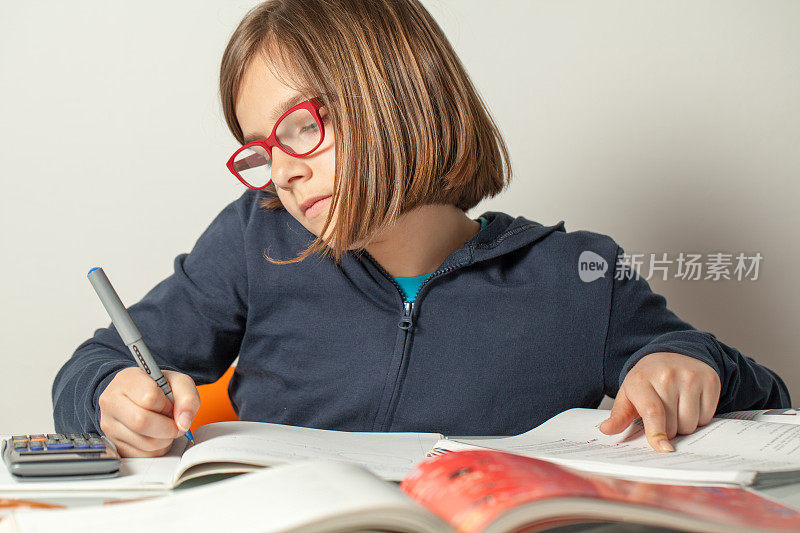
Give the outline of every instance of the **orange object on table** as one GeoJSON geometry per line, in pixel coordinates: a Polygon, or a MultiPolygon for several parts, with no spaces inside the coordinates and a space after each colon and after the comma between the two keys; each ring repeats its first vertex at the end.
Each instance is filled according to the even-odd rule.
{"type": "Polygon", "coordinates": [[[228,386],[236,367],[233,364],[216,382],[209,384],[197,386],[198,392],[200,396],[201,404],[200,408],[193,421],[190,429],[193,433],[197,428],[209,423],[224,421],[234,421],[238,420],[238,416],[234,410],[228,394],[228,386]]]}

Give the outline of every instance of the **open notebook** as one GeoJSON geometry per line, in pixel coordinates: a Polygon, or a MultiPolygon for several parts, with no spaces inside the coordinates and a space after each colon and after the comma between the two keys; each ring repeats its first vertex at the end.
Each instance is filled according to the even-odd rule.
{"type": "Polygon", "coordinates": [[[153,490],[171,489],[190,479],[212,474],[250,472],[266,467],[308,459],[329,459],[356,463],[387,480],[400,481],[416,464],[425,459],[426,455],[443,436],[435,433],[390,433],[333,431],[257,422],[232,421],[207,424],[193,432],[195,444],[190,445],[185,437],[180,437],[165,456],[157,458],[124,458],[119,476],[112,478],[76,481],[22,482],[14,480],[5,468],[0,468],[0,490],[28,491],[33,490],[153,490]]]}
{"type": "Polygon", "coordinates": [[[676,450],[670,454],[653,451],[645,439],[640,419],[617,435],[604,435],[597,426],[609,416],[609,410],[575,408],[563,412],[524,434],[512,437],[448,437],[435,433],[399,433],[343,432],[255,422],[221,422],[204,425],[194,432],[195,444],[187,446],[186,438],[180,437],[166,456],[158,458],[125,459],[117,478],[78,481],[22,482],[13,479],[5,468],[0,468],[0,490],[16,491],[107,490],[168,490],[187,480],[211,474],[248,472],[271,466],[308,459],[329,459],[356,463],[386,480],[399,481],[420,461],[441,451],[475,448],[490,448],[542,459],[573,468],[625,478],[695,484],[737,484],[762,486],[800,481],[800,425],[794,409],[726,414],[751,420],[716,418],[690,435],[678,435],[671,441],[676,450]],[[758,421],[763,417],[788,421],[792,424],[758,421]]]}

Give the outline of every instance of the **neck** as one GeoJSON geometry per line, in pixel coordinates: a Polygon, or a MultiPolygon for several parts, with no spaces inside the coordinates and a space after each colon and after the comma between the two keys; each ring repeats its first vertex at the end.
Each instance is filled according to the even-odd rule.
{"type": "Polygon", "coordinates": [[[425,205],[399,217],[397,223],[364,248],[392,277],[412,277],[428,274],[436,270],[450,254],[459,249],[480,230],[480,223],[471,219],[460,209],[452,205],[425,205]]]}

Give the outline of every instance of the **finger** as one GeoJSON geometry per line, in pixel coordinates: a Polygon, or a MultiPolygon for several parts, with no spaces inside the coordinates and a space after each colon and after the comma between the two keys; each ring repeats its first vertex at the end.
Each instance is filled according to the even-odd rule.
{"type": "Polygon", "coordinates": [[[132,402],[128,402],[123,408],[114,411],[113,416],[117,420],[123,425],[135,433],[159,439],[173,439],[180,435],[173,419],[169,416],[146,409],[132,402]]]}
{"type": "Polygon", "coordinates": [[[185,374],[167,371],[165,375],[172,389],[174,401],[174,420],[178,428],[185,432],[189,429],[194,418],[200,407],[200,397],[196,385],[191,377],[185,374]]]}
{"type": "MultiPolygon", "coordinates": [[[[167,438],[162,431],[158,432],[159,425],[157,420],[155,424],[156,433],[152,433],[152,429],[147,428],[147,413],[159,416],[165,415],[143,408],[127,395],[140,396],[130,391],[136,386],[127,385],[126,387],[118,388],[114,391],[107,390],[99,398],[100,417],[101,429],[106,432],[105,423],[112,418],[126,424],[136,431],[140,429],[155,438],[167,438]]],[[[173,433],[178,429],[172,423],[173,433]]],[[[153,381],[145,375],[146,380],[153,381]]],[[[171,414],[171,407],[169,407],[169,414],[171,414]]],[[[163,393],[158,388],[158,392],[163,393]]],[[[164,418],[169,421],[169,417],[164,418]]],[[[151,400],[145,399],[145,402],[151,400]]]]}
{"type": "Polygon", "coordinates": [[[666,433],[666,413],[662,399],[649,382],[642,382],[634,385],[630,393],[632,402],[641,416],[643,422],[645,434],[648,441],[652,448],[660,452],[675,451],[669,442],[666,433]]]}
{"type": "Polygon", "coordinates": [[[691,391],[681,394],[678,399],[678,412],[677,431],[681,434],[687,435],[692,433],[697,429],[700,411],[700,401],[701,389],[696,391],[691,391]]]}
{"type": "Polygon", "coordinates": [[[142,371],[141,374],[137,374],[134,382],[127,388],[122,391],[123,395],[135,404],[144,409],[168,416],[172,416],[173,406],[161,388],[157,385],[155,381],[142,371]]]}
{"type": "Polygon", "coordinates": [[[676,382],[670,379],[663,382],[650,383],[651,387],[660,398],[664,409],[665,419],[665,433],[668,439],[674,438],[677,434],[678,428],[678,409],[680,392],[676,382]]]}
{"type": "Polygon", "coordinates": [[[167,453],[169,447],[163,450],[153,451],[151,452],[140,450],[133,446],[119,439],[115,438],[113,442],[117,449],[117,450],[121,457],[141,458],[154,457],[160,457],[167,453]]]}
{"type": "Polygon", "coordinates": [[[622,387],[621,387],[614,402],[608,419],[599,425],[599,429],[606,434],[616,434],[627,428],[632,420],[638,417],[635,408],[628,398],[624,382],[622,387]]]}
{"type": "Polygon", "coordinates": [[[174,438],[169,438],[163,439],[150,437],[145,435],[137,434],[111,415],[106,422],[106,435],[112,435],[115,443],[121,442],[128,448],[130,453],[139,453],[135,456],[158,456],[162,455],[172,446],[174,438]]]}
{"type": "Polygon", "coordinates": [[[701,392],[700,401],[699,425],[702,426],[708,424],[716,412],[717,407],[721,390],[720,381],[718,376],[715,376],[717,380],[712,380],[711,385],[704,386],[701,392]]]}

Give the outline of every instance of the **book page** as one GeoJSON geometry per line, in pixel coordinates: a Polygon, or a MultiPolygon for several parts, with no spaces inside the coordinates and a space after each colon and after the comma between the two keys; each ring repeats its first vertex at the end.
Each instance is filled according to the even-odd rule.
{"type": "MultiPolygon", "coordinates": [[[[709,483],[750,483],[756,471],[800,470],[800,426],[741,420],[715,418],[689,435],[678,435],[670,440],[675,452],[661,453],[652,449],[646,439],[641,419],[637,419],[623,431],[615,435],[606,435],[597,428],[610,415],[608,410],[574,408],[563,412],[524,434],[512,437],[458,439],[463,443],[512,452],[586,470],[614,475],[639,477],[651,479],[709,483]]],[[[437,447],[448,449],[447,440],[437,443],[437,447]]]]}
{"type": "Polygon", "coordinates": [[[786,409],[773,409],[755,410],[735,411],[727,413],[714,415],[717,418],[729,418],[767,422],[800,425],[800,413],[797,409],[791,408],[786,409]]]}
{"type": "Polygon", "coordinates": [[[0,522],[0,531],[59,531],[67,524],[79,524],[83,531],[113,531],[117,533],[138,533],[145,531],[233,531],[240,533],[304,531],[319,532],[378,530],[404,532],[453,532],[446,524],[401,493],[395,485],[381,480],[357,465],[329,461],[306,461],[242,475],[210,484],[141,501],[72,508],[56,512],[17,510],[0,522]]]}
{"type": "Polygon", "coordinates": [[[259,422],[231,421],[208,424],[199,428],[194,432],[195,444],[186,449],[175,473],[173,482],[177,486],[182,480],[181,475],[194,466],[209,463],[238,463],[263,467],[301,460],[316,459],[328,459],[351,462],[362,466],[384,479],[398,481],[414,466],[425,458],[426,454],[443,435],[432,433],[390,433],[333,431],[259,422]]]}

